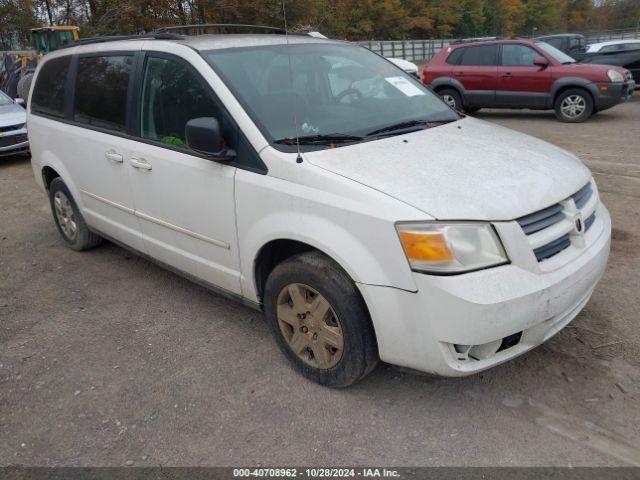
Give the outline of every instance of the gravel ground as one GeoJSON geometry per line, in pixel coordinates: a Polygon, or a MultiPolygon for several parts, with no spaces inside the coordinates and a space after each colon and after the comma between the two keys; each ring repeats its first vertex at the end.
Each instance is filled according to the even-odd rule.
{"type": "Polygon", "coordinates": [[[589,304],[570,326],[542,346],[515,360],[482,374],[460,379],[437,378],[383,365],[356,387],[344,390],[324,389],[297,376],[278,352],[259,313],[233,303],[108,243],[91,252],[77,253],[65,248],[54,227],[46,198],[36,187],[27,158],[0,158],[0,452],[0,464],[113,466],[118,465],[425,465],[511,466],[530,465],[640,465],[640,331],[638,324],[640,309],[640,98],[596,116],[583,125],[557,123],[551,112],[481,111],[477,116],[555,143],[579,155],[592,170],[614,221],[612,256],[605,276],[589,304]]]}

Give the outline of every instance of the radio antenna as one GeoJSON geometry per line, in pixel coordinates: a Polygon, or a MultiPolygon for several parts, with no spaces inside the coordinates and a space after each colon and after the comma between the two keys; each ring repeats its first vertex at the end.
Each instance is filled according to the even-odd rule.
{"type": "MultiPolygon", "coordinates": [[[[290,77],[291,90],[292,96],[294,92],[294,85],[293,72],[290,48],[288,32],[288,28],[286,15],[286,11],[285,0],[282,0],[282,7],[284,22],[286,46],[287,46],[288,62],[289,73],[290,77]]],[[[295,134],[295,138],[297,150],[297,154],[296,163],[302,163],[303,160],[301,154],[299,140],[299,134],[298,125],[297,112],[296,108],[297,106],[295,102],[290,102],[293,106],[293,117],[295,134]]]]}

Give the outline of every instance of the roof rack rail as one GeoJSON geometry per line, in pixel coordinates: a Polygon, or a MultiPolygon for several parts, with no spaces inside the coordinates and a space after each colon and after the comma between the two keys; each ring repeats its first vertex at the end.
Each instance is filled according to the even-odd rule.
{"type": "Polygon", "coordinates": [[[449,44],[454,45],[466,43],[471,43],[487,41],[499,40],[504,39],[504,37],[498,36],[490,36],[486,37],[481,37],[465,38],[453,40],[453,41],[449,44]]]}
{"type": "Polygon", "coordinates": [[[148,34],[132,35],[124,35],[102,36],[89,37],[76,40],[60,48],[68,48],[76,46],[114,41],[135,40],[153,39],[160,40],[178,40],[186,38],[182,35],[168,32],[152,32],[148,34]]]}
{"type": "Polygon", "coordinates": [[[225,24],[205,23],[203,24],[193,24],[161,27],[153,31],[153,33],[166,33],[174,31],[184,31],[186,35],[191,30],[202,30],[202,31],[210,29],[243,29],[248,30],[252,29],[265,31],[265,33],[282,34],[288,33],[284,28],[260,25],[240,24],[225,24]]]}

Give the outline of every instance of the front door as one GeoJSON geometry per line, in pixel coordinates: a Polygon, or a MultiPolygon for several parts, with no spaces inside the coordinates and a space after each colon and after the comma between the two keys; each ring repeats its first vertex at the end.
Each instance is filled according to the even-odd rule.
{"type": "Polygon", "coordinates": [[[136,204],[136,214],[141,224],[142,234],[149,254],[161,262],[232,293],[240,293],[240,277],[235,225],[234,186],[235,167],[210,160],[188,149],[185,138],[185,125],[190,119],[202,117],[217,117],[225,129],[229,129],[223,110],[208,85],[192,66],[179,58],[159,53],[147,54],[142,71],[138,113],[139,142],[126,153],[136,204]]]}
{"type": "Polygon", "coordinates": [[[501,64],[498,68],[498,82],[496,96],[496,106],[507,107],[548,108],[550,101],[550,93],[552,80],[551,71],[552,66],[539,66],[534,64],[535,57],[542,56],[539,52],[526,45],[520,44],[502,44],[501,64]]]}

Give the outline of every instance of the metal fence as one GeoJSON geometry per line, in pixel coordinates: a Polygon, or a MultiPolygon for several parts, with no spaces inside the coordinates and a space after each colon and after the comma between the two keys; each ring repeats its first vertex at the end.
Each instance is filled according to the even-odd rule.
{"type": "MultiPolygon", "coordinates": [[[[385,57],[400,58],[411,61],[418,62],[423,62],[428,61],[437,51],[451,44],[452,39],[431,39],[429,40],[380,41],[361,41],[357,43],[385,57]]],[[[612,40],[631,39],[640,39],[640,30],[636,29],[619,29],[621,30],[578,32],[574,32],[584,34],[587,44],[612,40]]]]}
{"type": "Polygon", "coordinates": [[[416,40],[394,41],[361,41],[357,43],[385,57],[400,58],[411,61],[424,61],[430,59],[436,52],[450,44],[451,39],[433,39],[431,40],[416,40]]]}

